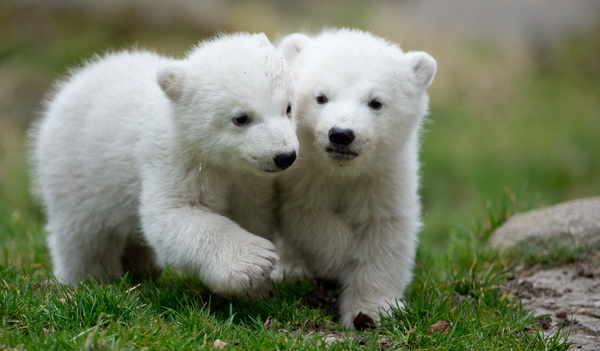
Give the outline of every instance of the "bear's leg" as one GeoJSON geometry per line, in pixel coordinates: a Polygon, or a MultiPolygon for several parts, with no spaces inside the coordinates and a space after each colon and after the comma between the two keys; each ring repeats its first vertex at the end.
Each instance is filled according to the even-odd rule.
{"type": "Polygon", "coordinates": [[[105,231],[90,231],[83,227],[70,228],[49,222],[48,227],[49,234],[48,241],[54,267],[54,273],[59,282],[74,285],[83,279],[91,278],[102,281],[117,278],[122,275],[123,269],[120,258],[125,244],[124,237],[105,231]]]}
{"type": "Polygon", "coordinates": [[[198,275],[213,292],[232,295],[266,296],[272,289],[272,280],[270,275],[278,258],[272,243],[241,228],[237,223],[206,208],[185,202],[176,197],[160,194],[164,185],[160,187],[142,191],[141,212],[142,227],[146,239],[155,251],[161,261],[198,275]]]}
{"type": "Polygon", "coordinates": [[[373,326],[378,325],[382,315],[387,315],[391,307],[403,308],[403,303],[399,300],[402,294],[400,292],[401,288],[395,287],[390,292],[390,282],[381,286],[377,281],[372,281],[365,276],[360,277],[361,274],[366,274],[372,277],[377,273],[369,269],[359,269],[352,276],[348,277],[344,284],[342,292],[339,299],[340,303],[339,312],[340,318],[344,326],[350,329],[362,327],[354,324],[356,319],[361,313],[372,320],[373,326]],[[394,291],[398,292],[396,296],[392,295],[394,291]]]}
{"type": "Polygon", "coordinates": [[[405,289],[411,280],[414,261],[416,242],[416,236],[408,231],[402,231],[403,226],[391,221],[380,220],[372,223],[364,231],[363,239],[354,246],[353,253],[355,260],[346,272],[342,279],[343,287],[340,299],[340,316],[343,324],[348,328],[354,329],[354,321],[360,312],[366,315],[378,325],[381,315],[388,315],[393,307],[404,308],[400,300],[403,296],[405,289]]]}

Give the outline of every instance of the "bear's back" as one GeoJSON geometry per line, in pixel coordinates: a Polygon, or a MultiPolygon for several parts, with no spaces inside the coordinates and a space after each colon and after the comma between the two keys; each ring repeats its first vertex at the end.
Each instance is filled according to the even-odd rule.
{"type": "Polygon", "coordinates": [[[33,130],[34,144],[32,155],[36,170],[37,194],[46,199],[56,199],[56,203],[74,193],[81,194],[82,201],[77,204],[83,207],[91,200],[98,211],[113,211],[120,208],[131,208],[131,201],[136,201],[139,189],[139,177],[135,160],[135,151],[138,141],[148,132],[143,129],[150,125],[161,128],[168,122],[168,103],[156,80],[156,71],[171,60],[153,53],[140,51],[123,51],[95,58],[82,67],[73,71],[68,79],[57,86],[57,92],[48,102],[42,117],[33,130]],[[118,199],[117,204],[113,201],[97,201],[101,199],[118,199]]]}

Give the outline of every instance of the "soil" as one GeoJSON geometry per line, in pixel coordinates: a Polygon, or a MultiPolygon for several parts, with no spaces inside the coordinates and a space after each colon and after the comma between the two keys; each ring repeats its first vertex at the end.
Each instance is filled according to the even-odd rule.
{"type": "Polygon", "coordinates": [[[549,333],[555,333],[561,326],[570,329],[569,341],[573,343],[573,350],[600,351],[600,250],[594,250],[582,260],[564,267],[545,269],[535,267],[525,270],[510,278],[506,284],[515,297],[521,299],[524,307],[535,311],[535,315],[541,316],[540,321],[541,327],[549,333]]]}

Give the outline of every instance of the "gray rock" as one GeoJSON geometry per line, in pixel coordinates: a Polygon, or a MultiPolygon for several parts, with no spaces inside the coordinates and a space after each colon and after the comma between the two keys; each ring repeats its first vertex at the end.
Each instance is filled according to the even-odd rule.
{"type": "Polygon", "coordinates": [[[600,244],[600,197],[579,199],[555,205],[518,214],[508,219],[505,223],[495,230],[490,239],[492,246],[499,248],[507,248],[528,239],[539,239],[568,238],[584,245],[595,245],[600,244]]]}
{"type": "Polygon", "coordinates": [[[574,349],[586,351],[600,350],[600,270],[600,246],[600,196],[570,201],[544,208],[521,213],[510,218],[492,234],[490,241],[493,246],[504,249],[512,247],[526,240],[568,240],[587,246],[595,247],[587,257],[575,263],[562,267],[544,270],[534,267],[533,271],[520,273],[514,280],[507,282],[508,286],[522,302],[524,307],[533,310],[536,315],[545,317],[547,332],[555,333],[561,325],[566,325],[570,330],[569,341],[575,344],[574,349]]]}

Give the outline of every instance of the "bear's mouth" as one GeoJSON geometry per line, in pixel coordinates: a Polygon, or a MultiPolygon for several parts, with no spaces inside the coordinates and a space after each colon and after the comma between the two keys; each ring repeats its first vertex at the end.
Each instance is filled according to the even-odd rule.
{"type": "Polygon", "coordinates": [[[342,160],[347,161],[352,160],[358,156],[358,153],[356,153],[346,149],[333,147],[328,147],[327,149],[326,147],[326,152],[330,158],[337,160],[342,160]]]}
{"type": "Polygon", "coordinates": [[[283,171],[282,169],[268,168],[259,168],[260,171],[264,174],[264,173],[271,174],[275,174],[279,173],[283,171]]]}

